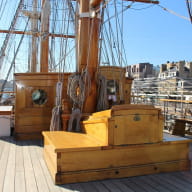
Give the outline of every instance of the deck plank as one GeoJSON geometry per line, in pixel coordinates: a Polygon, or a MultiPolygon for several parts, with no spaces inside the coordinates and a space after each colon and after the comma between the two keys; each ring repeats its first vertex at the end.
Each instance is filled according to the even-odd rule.
{"type": "Polygon", "coordinates": [[[110,192],[105,186],[104,184],[99,181],[93,181],[92,184],[95,189],[99,192],[110,192]]]}
{"type": "Polygon", "coordinates": [[[185,180],[187,183],[192,184],[192,173],[190,171],[186,171],[184,172],[176,172],[172,175],[174,176],[178,178],[178,179],[185,180]]]}
{"type": "Polygon", "coordinates": [[[135,192],[142,192],[140,191],[144,192],[147,191],[141,186],[136,184],[129,179],[131,178],[124,178],[120,180],[122,181],[120,182],[123,182],[127,187],[131,189],[135,192]]]}
{"type": "Polygon", "coordinates": [[[37,184],[36,181],[33,167],[31,158],[29,148],[29,142],[24,142],[23,148],[24,164],[25,179],[27,192],[38,192],[37,184]]]}
{"type": "Polygon", "coordinates": [[[5,141],[4,143],[1,139],[0,141],[0,160],[1,158],[2,153],[3,155],[3,151],[5,143],[5,141]]]}
{"type": "Polygon", "coordinates": [[[61,186],[57,186],[60,188],[61,192],[72,192],[73,191],[69,185],[59,185],[61,186]]]}
{"type": "Polygon", "coordinates": [[[84,191],[87,192],[97,192],[99,191],[95,188],[94,187],[93,183],[91,182],[83,182],[85,183],[81,183],[81,187],[82,186],[84,191]]]}
{"type": "Polygon", "coordinates": [[[114,183],[115,186],[123,192],[125,191],[128,192],[134,192],[134,191],[123,183],[122,184],[121,179],[112,179],[111,182],[114,183]]]}
{"type": "Polygon", "coordinates": [[[48,192],[50,191],[47,183],[42,169],[39,161],[39,157],[38,157],[36,152],[35,149],[34,145],[31,145],[33,144],[32,142],[30,146],[29,149],[30,153],[33,167],[35,176],[38,189],[39,192],[48,192]]]}
{"type": "Polygon", "coordinates": [[[111,180],[100,181],[106,186],[106,188],[111,192],[122,192],[122,191],[115,183],[113,179],[111,180]]]}
{"type": "Polygon", "coordinates": [[[8,155],[7,165],[4,181],[3,191],[8,192],[14,192],[15,182],[15,162],[16,148],[15,141],[11,139],[9,141],[10,148],[9,157],[8,155]]]}
{"type": "Polygon", "coordinates": [[[49,190],[52,192],[59,192],[64,191],[60,188],[62,187],[60,187],[56,185],[55,186],[51,177],[51,175],[50,175],[45,162],[43,158],[42,147],[38,146],[35,146],[35,148],[37,155],[39,159],[40,165],[43,171],[43,173],[47,182],[49,190]]]}
{"type": "Polygon", "coordinates": [[[1,169],[0,174],[0,191],[3,191],[4,183],[5,175],[7,166],[7,162],[9,155],[10,150],[10,146],[9,142],[5,141],[4,137],[1,144],[2,150],[2,154],[0,160],[0,171],[1,169]],[[2,145],[3,142],[3,147],[2,145]]]}
{"type": "Polygon", "coordinates": [[[72,191],[79,192],[85,192],[85,191],[81,183],[72,183],[74,184],[70,184],[70,186],[72,190],[72,191]]]}
{"type": "Polygon", "coordinates": [[[154,188],[158,191],[161,192],[169,192],[171,191],[167,189],[167,188],[160,184],[156,182],[154,181],[156,180],[152,180],[150,177],[146,176],[140,176],[136,178],[139,180],[140,180],[154,188]]]}
{"type": "Polygon", "coordinates": [[[164,175],[164,178],[172,182],[170,183],[176,186],[184,191],[192,191],[192,183],[187,182],[185,179],[186,178],[178,178],[173,175],[174,174],[166,173],[168,174],[164,175]]]}
{"type": "Polygon", "coordinates": [[[140,176],[138,177],[133,177],[129,179],[129,180],[139,186],[145,190],[143,191],[157,192],[158,192],[158,190],[150,185],[146,183],[142,180],[138,179],[140,178],[140,176]]]}
{"type": "Polygon", "coordinates": [[[150,175],[149,177],[154,179],[155,181],[160,183],[162,186],[162,183],[164,187],[165,186],[168,190],[176,192],[181,192],[182,190],[183,189],[179,189],[177,186],[173,185],[171,181],[168,180],[170,179],[165,179],[164,176],[165,175],[167,174],[156,174],[154,175],[150,175]]]}
{"type": "Polygon", "coordinates": [[[24,168],[23,151],[23,143],[19,142],[17,142],[16,149],[16,159],[15,176],[15,192],[24,192],[26,191],[25,174],[24,168]]]}
{"type": "MultiPolygon", "coordinates": [[[[192,184],[187,183],[186,185],[184,184],[183,186],[182,179],[181,181],[180,179],[178,184],[178,180],[176,180],[172,175],[174,174],[167,174],[169,173],[161,175],[163,176],[162,179],[167,181],[171,186],[175,186],[178,190],[179,189],[180,192],[190,192],[192,191],[192,187],[190,185],[192,184]]],[[[159,174],[158,177],[160,176],[159,174]]]]}

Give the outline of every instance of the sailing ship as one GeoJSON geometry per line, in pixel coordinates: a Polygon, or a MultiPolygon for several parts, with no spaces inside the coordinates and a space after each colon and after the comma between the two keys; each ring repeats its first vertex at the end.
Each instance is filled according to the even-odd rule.
{"type": "Polygon", "coordinates": [[[109,10],[105,12],[110,2],[101,0],[59,1],[42,0],[40,4],[35,0],[31,4],[31,10],[26,10],[27,4],[24,0],[20,0],[19,5],[1,50],[1,65],[5,54],[7,43],[11,34],[18,34],[22,36],[14,55],[9,72],[13,69],[14,63],[24,36],[30,36],[30,58],[28,64],[28,73],[15,73],[15,89],[16,93],[15,110],[15,127],[14,134],[16,139],[38,139],[44,137],[44,156],[53,179],[56,184],[76,182],[110,178],[115,178],[189,169],[190,162],[188,157],[190,140],[182,138],[163,137],[163,117],[160,110],[152,106],[130,104],[132,78],[126,77],[123,37],[123,31],[121,27],[119,16],[135,2],[158,4],[158,1],[144,0],[122,1],[121,12],[118,11],[119,4],[115,1],[113,5],[114,9],[114,16],[109,16],[109,10]],[[15,30],[17,16],[21,14],[27,18],[24,31],[15,30]],[[110,18],[115,18],[115,24],[110,22],[110,18]],[[59,26],[54,21],[62,20],[59,26]],[[31,31],[26,30],[30,22],[31,31]],[[73,68],[74,72],[66,71],[73,68]],[[61,7],[62,14],[58,13],[61,7]],[[116,26],[115,32],[111,29],[116,26]],[[61,38],[57,43],[56,38],[61,38]],[[55,30],[60,29],[59,33],[55,30]],[[103,57],[106,61],[102,62],[103,57]]]}

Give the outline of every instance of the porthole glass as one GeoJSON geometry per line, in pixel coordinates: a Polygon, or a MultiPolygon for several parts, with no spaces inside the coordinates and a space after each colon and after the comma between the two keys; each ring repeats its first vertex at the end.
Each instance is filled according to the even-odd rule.
{"type": "Polygon", "coordinates": [[[119,90],[119,86],[116,80],[108,80],[107,83],[107,94],[109,95],[113,95],[117,94],[119,90]]]}
{"type": "Polygon", "coordinates": [[[32,99],[33,103],[40,105],[45,104],[47,101],[47,94],[44,90],[40,89],[37,89],[33,91],[32,94],[32,99]]]}

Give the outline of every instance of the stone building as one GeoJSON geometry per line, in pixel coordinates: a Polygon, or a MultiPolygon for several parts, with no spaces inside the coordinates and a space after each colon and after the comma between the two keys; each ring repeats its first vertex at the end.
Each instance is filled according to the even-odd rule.
{"type": "Polygon", "coordinates": [[[181,94],[191,94],[191,88],[192,86],[189,86],[192,78],[192,62],[180,61],[178,62],[167,62],[166,64],[162,64],[160,68],[159,79],[159,93],[164,94],[176,95],[181,94]]]}
{"type": "Polygon", "coordinates": [[[138,79],[152,77],[153,75],[153,64],[147,63],[137,63],[139,64],[135,64],[127,66],[126,70],[127,72],[127,76],[131,77],[135,79],[138,79]]]}

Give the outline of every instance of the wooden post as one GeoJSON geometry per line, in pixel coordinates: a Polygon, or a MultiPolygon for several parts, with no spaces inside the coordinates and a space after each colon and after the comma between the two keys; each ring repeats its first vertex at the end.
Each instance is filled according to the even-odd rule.
{"type": "Polygon", "coordinates": [[[91,88],[90,93],[85,100],[84,106],[83,109],[83,113],[91,113],[95,111],[96,107],[96,98],[97,94],[96,87],[96,78],[95,74],[97,73],[98,59],[98,51],[99,31],[99,25],[100,21],[97,17],[91,18],[89,14],[90,14],[90,9],[89,0],[80,0],[80,6],[79,15],[80,19],[79,23],[78,40],[78,68],[79,72],[81,72],[87,68],[91,79],[91,88]]]}
{"type": "Polygon", "coordinates": [[[33,3],[33,17],[31,19],[31,30],[33,35],[32,36],[31,52],[32,54],[31,61],[30,72],[37,72],[37,38],[35,34],[36,33],[38,29],[38,25],[37,21],[38,17],[36,16],[37,14],[37,0],[34,0],[33,3]]]}
{"type": "Polygon", "coordinates": [[[49,0],[42,0],[42,6],[41,23],[41,44],[40,61],[40,72],[48,72],[48,62],[49,44],[49,23],[50,5],[49,0]]]}

